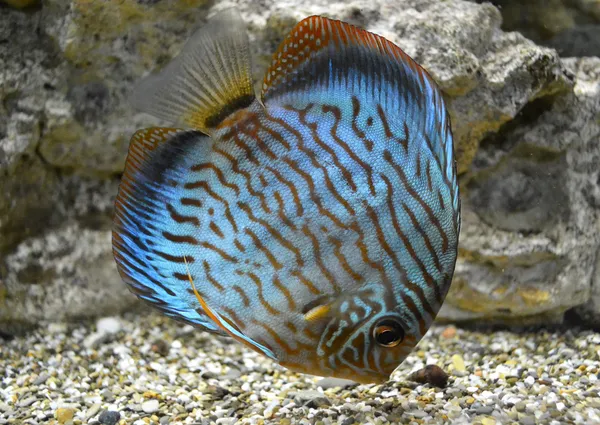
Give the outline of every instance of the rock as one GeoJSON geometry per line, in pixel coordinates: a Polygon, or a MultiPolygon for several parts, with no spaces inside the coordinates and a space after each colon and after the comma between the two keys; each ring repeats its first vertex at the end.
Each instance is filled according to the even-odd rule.
{"type": "Polygon", "coordinates": [[[44,19],[41,24],[46,35],[58,48],[61,59],[73,71],[68,80],[62,80],[52,107],[46,106],[47,127],[40,141],[39,152],[49,164],[62,168],[75,168],[84,173],[109,174],[122,172],[130,136],[136,129],[150,125],[148,117],[135,113],[126,98],[131,89],[131,81],[138,80],[144,73],[165,62],[176,50],[207,13],[204,7],[208,0],[177,0],[173,2],[144,2],[129,0],[122,2],[100,2],[91,4],[82,0],[52,0],[45,7],[44,19]]]}
{"type": "Polygon", "coordinates": [[[2,2],[10,6],[18,9],[22,9],[34,6],[38,4],[39,4],[39,0],[0,0],[0,4],[2,2]]]}
{"type": "Polygon", "coordinates": [[[503,26],[508,30],[521,32],[527,37],[538,42],[549,38],[575,25],[575,16],[576,9],[570,7],[569,3],[574,3],[568,0],[531,0],[524,2],[517,0],[494,0],[493,3],[498,6],[502,12],[503,20],[503,26]]]}
{"type": "Polygon", "coordinates": [[[574,91],[556,98],[550,102],[533,102],[520,118],[484,144],[478,152],[471,170],[463,179],[463,219],[459,255],[453,285],[438,318],[443,320],[460,321],[499,321],[518,324],[560,322],[565,310],[586,304],[577,310],[587,321],[598,316],[598,299],[591,296],[598,285],[593,273],[600,242],[600,175],[597,165],[600,161],[600,124],[597,117],[600,113],[600,58],[564,59],[563,64],[574,77],[574,91]]]}
{"type": "Polygon", "coordinates": [[[98,418],[98,421],[103,425],[116,425],[119,421],[121,416],[119,412],[115,411],[110,411],[106,410],[102,412],[101,412],[98,418]]]}
{"type": "MultiPolygon", "coordinates": [[[[0,283],[0,329],[6,329],[9,334],[17,322],[23,327],[27,324],[31,325],[41,320],[63,320],[67,318],[94,316],[102,316],[120,311],[134,302],[135,298],[120,281],[111,252],[111,238],[109,230],[84,228],[78,224],[70,224],[39,237],[29,239],[18,246],[13,253],[6,256],[4,260],[9,267],[4,279],[0,283]]],[[[93,346],[99,342],[87,341],[93,346]]],[[[97,337],[101,338],[107,333],[103,332],[97,337]]]]}
{"type": "MultiPolygon", "coordinates": [[[[426,67],[445,92],[453,124],[459,169],[462,174],[464,217],[461,251],[454,288],[440,317],[447,320],[489,319],[521,322],[524,316],[536,321],[551,319],[560,321],[564,310],[589,301],[592,258],[593,202],[600,202],[593,167],[584,164],[583,142],[571,139],[581,130],[588,143],[595,123],[590,112],[576,113],[579,103],[592,107],[595,76],[572,61],[561,61],[556,51],[536,45],[519,33],[502,31],[501,22],[511,7],[506,0],[499,12],[492,4],[462,0],[400,0],[394,3],[382,0],[315,0],[301,7],[288,0],[236,1],[236,7],[248,23],[254,53],[257,86],[276,46],[295,22],[311,14],[321,14],[349,21],[389,38],[426,67]],[[523,120],[522,115],[538,104],[551,106],[535,120],[523,120]],[[565,139],[561,148],[540,140],[545,127],[554,128],[548,140],[565,139]],[[531,143],[512,143],[520,137],[536,139],[531,143]],[[568,130],[553,125],[553,120],[564,124],[568,130]],[[571,74],[577,75],[574,95],[571,74]],[[581,195],[592,202],[582,205],[581,195]],[[499,143],[490,142],[498,132],[499,143]]],[[[165,65],[208,14],[229,6],[229,2],[202,0],[91,2],[83,0],[48,0],[24,13],[5,6],[0,14],[0,41],[0,68],[0,209],[0,333],[15,333],[45,320],[65,320],[88,316],[107,316],[132,307],[134,300],[117,275],[110,247],[110,217],[131,134],[137,129],[162,123],[132,109],[128,101],[134,82],[165,65]]],[[[588,25],[598,18],[597,5],[585,0],[554,0],[543,16],[560,16],[546,21],[551,29],[545,40],[579,24],[580,17],[589,16],[588,25]],[[573,25],[565,16],[575,10],[573,25]]],[[[91,344],[99,344],[104,336],[97,334],[91,344]]]]}
{"type": "MultiPolygon", "coordinates": [[[[61,210],[55,207],[64,200],[60,188],[60,182],[56,172],[43,166],[43,162],[39,158],[33,157],[26,157],[9,170],[0,168],[0,190],[3,195],[0,199],[0,233],[0,253],[4,253],[26,238],[43,232],[48,226],[57,225],[65,218],[61,210]]],[[[0,147],[4,143],[0,141],[0,147]]]]}
{"type": "Polygon", "coordinates": [[[411,416],[418,419],[422,419],[427,417],[430,416],[428,413],[422,410],[412,410],[414,411],[410,411],[406,412],[406,415],[411,416]]]}
{"type": "Polygon", "coordinates": [[[222,379],[233,380],[235,380],[239,378],[242,374],[242,373],[239,369],[233,368],[226,373],[227,374],[222,375],[222,379]]]}
{"type": "Polygon", "coordinates": [[[596,328],[600,328],[600,247],[596,250],[595,259],[591,281],[590,298],[586,303],[576,308],[577,314],[582,318],[584,322],[593,326],[596,328]]]}
{"type": "Polygon", "coordinates": [[[577,27],[569,29],[557,35],[544,44],[556,49],[561,56],[566,57],[600,56],[600,24],[594,24],[577,27]]]}
{"type": "MultiPolygon", "coordinates": [[[[505,33],[500,30],[501,20],[500,12],[490,4],[477,4],[459,0],[440,2],[436,0],[405,0],[398,2],[377,2],[361,0],[336,8],[339,18],[353,21],[384,36],[394,42],[425,67],[446,93],[453,126],[459,169],[461,173],[468,169],[482,139],[490,133],[498,131],[501,126],[515,117],[524,106],[534,98],[548,96],[564,90],[568,90],[569,82],[555,51],[537,46],[517,33],[505,33]]],[[[287,22],[293,22],[305,17],[307,11],[289,8],[287,4],[276,2],[272,7],[267,25],[273,23],[284,32],[288,30],[287,22]]],[[[333,6],[328,2],[312,2],[310,13],[330,15],[333,6]]],[[[268,26],[265,33],[270,34],[268,26]]]]}
{"type": "Polygon", "coordinates": [[[550,47],[556,48],[561,56],[567,57],[582,56],[599,56],[600,52],[598,41],[598,35],[600,20],[600,2],[593,0],[532,0],[525,2],[517,0],[494,0],[493,3],[499,7],[503,17],[503,29],[511,31],[517,31],[538,44],[550,47]]]}
{"type": "Polygon", "coordinates": [[[231,394],[229,390],[220,386],[214,386],[212,385],[207,387],[207,393],[211,394],[214,400],[221,400],[227,396],[227,395],[231,394]]]}
{"type": "MultiPolygon", "coordinates": [[[[562,152],[542,149],[533,149],[524,144],[516,148],[493,168],[487,168],[480,174],[475,176],[468,188],[473,209],[477,212],[478,216],[488,224],[500,229],[515,232],[532,232],[537,233],[554,228],[558,223],[568,221],[569,206],[566,183],[562,171],[567,168],[566,157],[562,152]]],[[[549,258],[552,265],[556,264],[556,258],[549,258]]]]}

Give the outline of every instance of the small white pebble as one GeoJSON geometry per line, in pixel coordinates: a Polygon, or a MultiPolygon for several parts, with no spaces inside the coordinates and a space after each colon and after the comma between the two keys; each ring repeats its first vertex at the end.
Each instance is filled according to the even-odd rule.
{"type": "Polygon", "coordinates": [[[150,399],[152,400],[147,400],[142,403],[142,410],[146,413],[153,413],[159,410],[159,401],[155,399],[150,399]]]}
{"type": "Polygon", "coordinates": [[[493,393],[489,391],[485,390],[484,392],[483,390],[479,396],[480,399],[484,400],[493,399],[497,398],[497,396],[493,393]]]}
{"type": "Polygon", "coordinates": [[[114,317],[106,317],[98,320],[96,324],[98,333],[102,333],[113,334],[117,333],[121,330],[122,326],[120,320],[114,317]]]}

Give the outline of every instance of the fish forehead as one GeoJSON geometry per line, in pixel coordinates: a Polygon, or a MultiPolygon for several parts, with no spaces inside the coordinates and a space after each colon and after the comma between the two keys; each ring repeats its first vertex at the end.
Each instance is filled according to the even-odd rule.
{"type": "Polygon", "coordinates": [[[200,228],[187,223],[176,223],[183,230],[188,230],[204,242],[195,252],[189,268],[199,289],[211,305],[239,326],[250,337],[271,347],[278,357],[306,361],[306,348],[314,348],[321,337],[311,332],[302,317],[302,307],[317,297],[353,290],[367,284],[386,285],[410,328],[422,334],[440,306],[443,280],[451,270],[454,254],[442,235],[453,235],[450,189],[443,181],[439,168],[418,131],[411,131],[411,123],[401,127],[405,134],[386,136],[387,117],[375,108],[364,107],[357,113],[354,100],[268,109],[250,108],[231,125],[221,128],[204,159],[192,161],[182,187],[181,198],[196,199],[200,204],[179,206],[175,214],[200,216],[200,228]]]}

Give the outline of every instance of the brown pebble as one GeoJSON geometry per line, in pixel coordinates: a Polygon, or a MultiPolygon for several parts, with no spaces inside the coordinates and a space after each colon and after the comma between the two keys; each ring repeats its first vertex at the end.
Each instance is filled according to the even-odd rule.
{"type": "Polygon", "coordinates": [[[447,326],[441,333],[441,337],[447,339],[455,338],[457,331],[456,327],[452,326],[447,326]]]}
{"type": "Polygon", "coordinates": [[[161,339],[157,339],[152,343],[151,350],[156,353],[164,357],[168,355],[169,354],[169,350],[170,348],[166,341],[165,341],[161,339]]]}
{"type": "Polygon", "coordinates": [[[449,375],[437,365],[429,365],[424,368],[420,369],[409,376],[408,379],[422,384],[429,384],[441,388],[445,388],[448,382],[449,375]]]}

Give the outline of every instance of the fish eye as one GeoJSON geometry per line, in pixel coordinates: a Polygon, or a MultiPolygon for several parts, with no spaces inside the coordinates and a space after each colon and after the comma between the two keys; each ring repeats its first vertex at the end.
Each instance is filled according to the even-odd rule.
{"type": "Polygon", "coordinates": [[[392,319],[383,319],[377,323],[373,330],[373,337],[378,344],[385,347],[393,347],[401,343],[404,338],[405,334],[404,330],[400,323],[392,319]]]}

